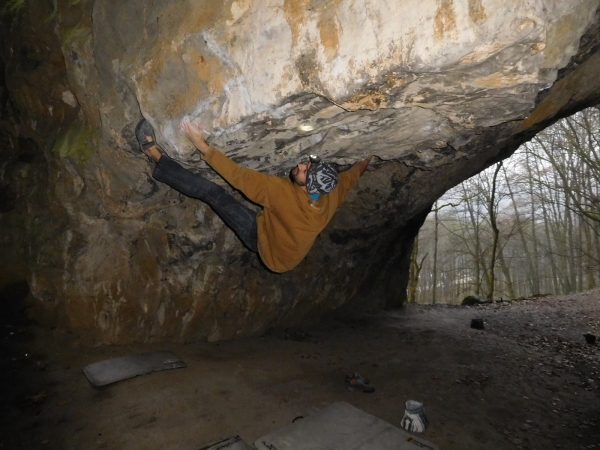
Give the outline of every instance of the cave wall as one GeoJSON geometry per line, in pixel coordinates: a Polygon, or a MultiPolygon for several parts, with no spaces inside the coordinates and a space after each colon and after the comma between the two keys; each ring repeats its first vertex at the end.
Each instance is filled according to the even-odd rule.
{"type": "Polygon", "coordinates": [[[210,1],[15,0],[2,2],[1,82],[0,217],[3,254],[1,284],[26,279],[31,287],[30,314],[43,323],[85,335],[90,341],[117,343],[165,339],[210,341],[260,334],[270,327],[299,327],[337,309],[347,312],[398,306],[404,300],[411,243],[433,202],[451,187],[510,154],[523,142],[558,118],[600,101],[599,4],[598,0],[556,1],[437,0],[396,2],[325,0],[279,1],[264,0],[210,1]],[[288,274],[271,274],[207,206],[179,194],[151,179],[151,164],[140,153],[132,130],[143,115],[154,125],[160,145],[183,165],[225,185],[205,164],[177,128],[184,115],[202,120],[210,133],[209,142],[246,167],[282,176],[303,156],[314,152],[344,168],[372,153],[376,158],[301,265],[288,274]]]}

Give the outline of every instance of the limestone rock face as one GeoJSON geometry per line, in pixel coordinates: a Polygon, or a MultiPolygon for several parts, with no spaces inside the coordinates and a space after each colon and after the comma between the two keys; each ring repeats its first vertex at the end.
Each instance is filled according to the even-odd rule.
{"type": "Polygon", "coordinates": [[[600,101],[599,0],[405,0],[391,3],[374,0],[178,0],[166,2],[141,0],[9,1],[2,4],[2,43],[0,217],[4,254],[2,284],[26,277],[31,289],[32,314],[40,321],[83,334],[94,341],[117,343],[158,339],[225,339],[261,333],[271,326],[298,326],[332,311],[351,311],[397,306],[404,300],[411,243],[433,202],[449,188],[513,152],[519,144],[560,117],[600,101]],[[299,267],[283,275],[270,273],[205,204],[186,198],[151,178],[152,165],[140,154],[133,130],[142,116],[150,121],[165,152],[188,167],[223,185],[178,129],[184,116],[204,122],[209,142],[245,167],[283,176],[307,154],[316,154],[344,168],[371,154],[377,158],[299,267]]]}

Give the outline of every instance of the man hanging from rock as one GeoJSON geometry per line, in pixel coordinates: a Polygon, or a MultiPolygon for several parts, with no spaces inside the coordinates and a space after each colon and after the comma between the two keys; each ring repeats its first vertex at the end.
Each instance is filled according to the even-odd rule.
{"type": "Polygon", "coordinates": [[[239,190],[250,200],[262,206],[262,210],[257,213],[237,201],[226,189],[184,168],[161,151],[155,142],[153,127],[143,118],[136,127],[136,135],[143,152],[156,163],[153,174],[154,179],[166,184],[187,196],[201,200],[211,206],[229,228],[234,231],[247,248],[259,254],[262,261],[270,270],[280,273],[291,270],[307,255],[317,236],[326,226],[344,199],[349,189],[354,186],[367,167],[372,157],[356,163],[348,170],[338,174],[331,165],[316,159],[300,163],[291,170],[291,179],[265,174],[239,166],[222,153],[208,145],[204,139],[202,126],[187,119],[182,120],[181,130],[200,152],[207,163],[234,188],[239,190]]]}

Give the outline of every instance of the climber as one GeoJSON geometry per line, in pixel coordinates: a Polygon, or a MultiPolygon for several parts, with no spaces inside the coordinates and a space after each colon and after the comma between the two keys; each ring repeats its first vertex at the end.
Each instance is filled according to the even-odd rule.
{"type": "Polygon", "coordinates": [[[325,227],[345,197],[349,189],[354,186],[367,167],[372,157],[355,163],[350,169],[339,174],[332,166],[312,156],[309,162],[300,163],[291,170],[290,177],[293,181],[279,176],[269,175],[239,166],[220,152],[207,144],[203,136],[203,126],[186,119],[181,122],[181,130],[200,152],[207,163],[232,186],[242,192],[247,198],[263,207],[258,213],[243,205],[222,187],[184,168],[161,151],[155,142],[153,127],[143,118],[138,124],[135,131],[142,150],[150,159],[156,162],[153,178],[166,184],[187,196],[198,199],[210,205],[225,223],[251,251],[258,253],[264,264],[274,272],[281,273],[291,270],[306,256],[318,235],[325,227]]]}

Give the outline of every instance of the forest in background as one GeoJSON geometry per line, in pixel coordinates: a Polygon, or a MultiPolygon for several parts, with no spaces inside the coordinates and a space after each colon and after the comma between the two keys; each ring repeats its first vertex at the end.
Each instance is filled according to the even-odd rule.
{"type": "Polygon", "coordinates": [[[416,239],[412,256],[407,301],[429,304],[441,303],[460,304],[467,295],[484,299],[514,299],[543,294],[557,295],[588,290],[600,286],[600,107],[593,107],[580,112],[553,125],[519,148],[512,157],[494,165],[452,189],[435,203],[416,239]]]}

